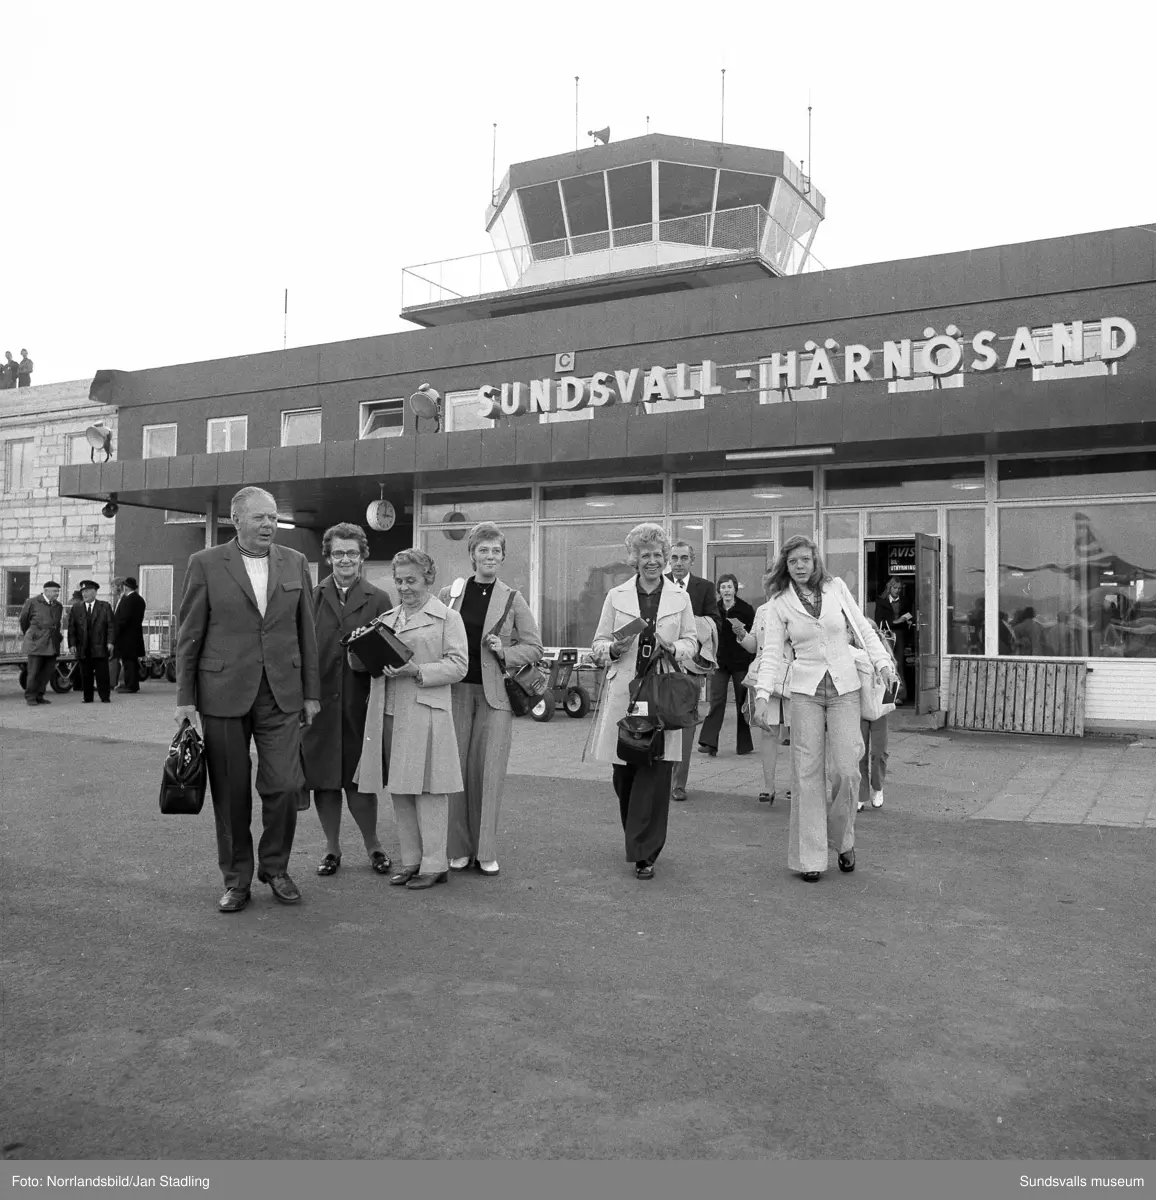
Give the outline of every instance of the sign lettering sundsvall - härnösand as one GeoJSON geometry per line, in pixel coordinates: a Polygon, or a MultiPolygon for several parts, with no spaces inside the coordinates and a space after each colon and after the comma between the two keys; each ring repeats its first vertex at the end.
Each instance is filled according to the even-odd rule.
{"type": "MultiPolygon", "coordinates": [[[[624,403],[645,403],[723,394],[726,390],[718,381],[718,365],[705,359],[699,368],[699,387],[691,387],[692,366],[681,362],[672,370],[660,366],[596,372],[589,381],[570,375],[478,388],[479,415],[488,420],[525,413],[549,413],[624,403]]],[[[966,340],[957,326],[949,324],[942,335],[925,328],[923,344],[916,353],[910,338],[882,343],[882,381],[914,378],[917,374],[944,377],[962,371],[966,345],[975,355],[966,367],[973,372],[1084,363],[1084,321],[1050,325],[1051,350],[1046,363],[1037,346],[1030,326],[1018,327],[1003,358],[995,348],[996,332],[982,329],[966,340]]],[[[760,390],[781,390],[857,382],[872,382],[871,366],[876,352],[862,343],[843,346],[829,338],[821,345],[807,340],[802,355],[797,351],[777,352],[760,361],[760,390]],[[805,355],[811,359],[800,377],[800,358],[805,355]],[[837,370],[841,351],[842,375],[837,370]]],[[[1100,352],[1091,358],[1106,361],[1122,358],[1134,349],[1138,338],[1134,326],[1125,318],[1107,317],[1100,320],[1100,352]]]]}

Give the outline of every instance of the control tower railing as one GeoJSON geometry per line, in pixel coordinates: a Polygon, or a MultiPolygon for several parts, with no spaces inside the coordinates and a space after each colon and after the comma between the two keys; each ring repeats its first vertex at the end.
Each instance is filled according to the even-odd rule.
{"type": "Polygon", "coordinates": [[[402,268],[402,309],[484,296],[517,288],[543,286],[632,271],[740,257],[759,256],[773,273],[789,275],[826,269],[809,251],[814,229],[808,231],[806,242],[797,239],[760,206],[752,205],[710,213],[687,216],[528,244],[402,268]]]}

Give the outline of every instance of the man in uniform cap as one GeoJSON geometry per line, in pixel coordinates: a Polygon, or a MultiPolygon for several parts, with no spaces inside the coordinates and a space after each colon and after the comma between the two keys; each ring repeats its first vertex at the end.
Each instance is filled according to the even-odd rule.
{"type": "Polygon", "coordinates": [[[54,669],[62,638],[61,628],[64,609],[59,600],[61,588],[58,582],[51,580],[42,585],[42,594],[27,598],[20,612],[19,627],[24,635],[22,651],[28,657],[25,696],[28,705],[51,704],[45,696],[45,690],[54,669]]]}
{"type": "Polygon", "coordinates": [[[68,624],[68,641],[78,662],[82,681],[84,703],[93,703],[95,689],[103,703],[111,700],[109,664],[112,635],[112,611],[109,603],[95,598],[100,584],[90,579],[80,581],[81,600],[71,607],[68,624]]]}
{"type": "Polygon", "coordinates": [[[117,688],[117,692],[132,693],[139,692],[139,664],[145,653],[143,622],[146,610],[146,601],[139,593],[136,577],[129,576],[120,581],[121,590],[114,607],[113,645],[114,655],[120,669],[123,673],[123,683],[117,688]]]}

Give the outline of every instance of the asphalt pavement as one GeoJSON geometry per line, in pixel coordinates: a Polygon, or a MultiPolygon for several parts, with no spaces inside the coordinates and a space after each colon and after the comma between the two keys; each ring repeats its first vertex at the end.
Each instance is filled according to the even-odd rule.
{"type": "MultiPolygon", "coordinates": [[[[501,875],[462,874],[426,893],[394,888],[370,870],[347,817],[343,868],[327,880],[313,874],[324,845],[313,812],[302,812],[291,870],[305,894],[300,907],[277,906],[264,886],[242,914],[221,916],[211,815],[161,818],[157,806],[161,751],[171,732],[172,686],[156,683],[103,707],[60,696],[50,708],[27,708],[7,678],[0,678],[4,1082],[0,1134],[6,1158],[413,1158],[1151,1159],[1156,1148],[1156,1037],[1153,1033],[1152,750],[1141,744],[898,734],[884,809],[859,815],[857,871],[806,885],[786,869],[787,806],[759,806],[757,758],[695,759],[689,802],[672,807],[670,835],[653,882],[637,881],[625,860],[608,768],[578,761],[588,721],[519,722],[502,824],[501,875]],[[1078,819],[1047,820],[1049,806],[1082,790],[1101,796],[1104,773],[1114,774],[1140,817],[1095,821],[1096,798],[1078,819]],[[992,820],[1005,796],[1032,797],[1028,811],[992,820]]],[[[398,844],[386,804],[379,822],[389,852],[398,844]]]]}

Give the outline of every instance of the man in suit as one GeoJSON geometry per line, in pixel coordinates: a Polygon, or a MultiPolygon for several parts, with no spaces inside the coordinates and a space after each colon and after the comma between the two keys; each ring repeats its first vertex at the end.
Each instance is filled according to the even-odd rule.
{"type": "Polygon", "coordinates": [[[19,628],[24,635],[22,651],[27,657],[27,669],[25,698],[28,705],[51,704],[45,696],[45,690],[54,670],[62,638],[61,628],[63,616],[63,608],[59,601],[60,584],[51,579],[42,586],[42,593],[25,601],[19,616],[19,628]]]}
{"type": "Polygon", "coordinates": [[[70,611],[68,625],[68,642],[77,660],[81,674],[84,703],[93,703],[95,689],[103,703],[109,703],[111,696],[109,662],[112,637],[112,609],[108,602],[96,599],[99,583],[91,580],[82,580],[80,584],[81,600],[73,605],[70,611]]]}
{"type": "Polygon", "coordinates": [[[393,608],[391,596],[362,578],[363,563],[369,558],[369,542],[362,527],[342,521],[326,530],[322,539],[322,552],[333,572],[314,589],[313,600],[320,669],[322,704],[320,713],[304,734],[304,763],[306,786],[312,789],[318,817],[326,840],[326,851],[316,871],[321,877],[335,874],[341,865],[342,790],[362,838],[374,872],[388,874],[392,862],[382,847],[377,831],[378,799],[375,793],[361,791],[353,780],[361,755],[372,676],[351,666],[342,639],[393,608]]]}
{"type": "MultiPolygon", "coordinates": [[[[706,618],[718,626],[719,614],[716,590],[712,582],[693,574],[691,569],[695,561],[695,549],[685,542],[675,542],[671,549],[669,579],[690,596],[694,618],[706,618]]],[[[695,726],[687,726],[682,731],[682,753],[680,762],[675,766],[672,778],[672,800],[685,801],[690,762],[695,740],[695,726]]]]}
{"type": "Polygon", "coordinates": [[[226,889],[217,907],[224,913],[238,912],[248,904],[254,868],[250,743],[257,745],[257,790],[261,798],[263,831],[257,849],[257,878],[270,885],[275,899],[288,905],[300,902],[301,894],[287,871],[295,831],[298,803],[304,789],[301,725],[309,725],[320,710],[320,681],[309,568],[304,554],[276,545],[277,515],[275,499],[265,490],[247,486],[233,496],[230,512],[237,538],[189,557],[180,609],[176,652],[177,696],[176,721],[201,722],[215,818],[219,863],[226,889]]]}
{"type": "Polygon", "coordinates": [[[115,690],[124,693],[139,693],[139,663],[145,652],[143,633],[143,623],[146,607],[145,599],[139,594],[137,580],[130,576],[123,580],[122,592],[114,608],[113,653],[120,664],[123,681],[115,690]]]}

